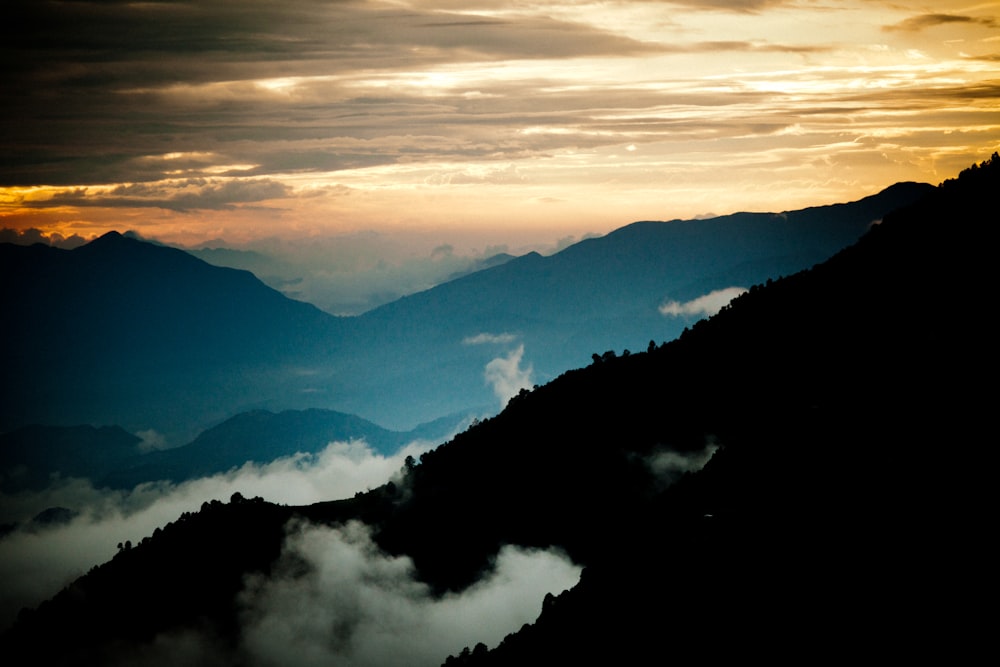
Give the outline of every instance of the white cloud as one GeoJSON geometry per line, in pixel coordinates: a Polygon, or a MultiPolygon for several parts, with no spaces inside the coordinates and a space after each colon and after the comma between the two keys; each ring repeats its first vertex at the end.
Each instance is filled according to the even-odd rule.
{"type": "Polygon", "coordinates": [[[466,337],[462,342],[466,345],[497,344],[509,344],[515,341],[517,337],[515,334],[507,333],[493,334],[484,332],[473,336],[466,337]]]}
{"type": "Polygon", "coordinates": [[[117,543],[127,540],[137,543],[157,528],[177,519],[184,512],[198,511],[204,501],[215,499],[226,501],[237,491],[247,497],[260,496],[271,502],[299,505],[344,498],[385,483],[402,468],[407,454],[417,458],[432,447],[431,443],[413,442],[390,457],[375,453],[362,441],[332,443],[319,454],[299,454],[262,465],[249,463],[226,473],[175,484],[161,482],[145,483],[129,491],[96,490],[87,480],[71,479],[62,481],[43,492],[0,496],[1,521],[25,521],[47,507],[64,506],[80,513],[72,520],[60,525],[18,530],[0,539],[0,630],[8,625],[22,606],[35,606],[93,566],[114,556],[117,543]]]}
{"type": "Polygon", "coordinates": [[[710,438],[702,450],[693,452],[679,452],[672,450],[666,450],[655,453],[646,459],[646,463],[650,470],[657,478],[662,488],[671,485],[685,473],[698,471],[706,465],[720,447],[710,438]]]}
{"type": "Polygon", "coordinates": [[[340,529],[299,524],[290,532],[282,558],[297,575],[283,576],[280,563],[273,578],[251,580],[241,599],[245,606],[244,651],[248,663],[255,666],[348,664],[358,667],[439,665],[449,655],[480,642],[493,647],[506,635],[538,617],[545,593],[562,591],[577,583],[581,569],[555,551],[529,551],[507,546],[498,553],[494,571],[465,591],[434,599],[427,586],[415,579],[413,563],[406,557],[392,557],[378,550],[364,525],[355,523],[340,529]],[[308,573],[300,575],[304,563],[308,573]]]}
{"type": "Polygon", "coordinates": [[[713,291],[705,295],[683,303],[673,300],[663,303],[659,308],[660,313],[666,316],[710,316],[715,314],[735,298],[747,291],[744,287],[729,287],[713,291]]]}
{"type": "Polygon", "coordinates": [[[521,364],[524,353],[524,345],[522,344],[505,356],[498,357],[490,361],[485,367],[485,378],[487,383],[491,385],[495,394],[500,401],[504,405],[522,389],[530,389],[533,385],[531,378],[534,369],[529,363],[526,368],[522,368],[521,364]]]}

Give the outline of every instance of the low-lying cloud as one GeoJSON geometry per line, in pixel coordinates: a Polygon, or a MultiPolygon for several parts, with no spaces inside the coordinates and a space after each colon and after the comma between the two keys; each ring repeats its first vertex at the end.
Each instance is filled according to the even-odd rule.
{"type": "Polygon", "coordinates": [[[402,468],[406,456],[417,458],[432,447],[431,443],[413,442],[390,457],[376,453],[362,441],[331,443],[319,454],[298,454],[261,465],[250,463],[226,473],[175,484],[164,482],[144,483],[128,491],[96,490],[88,480],[66,479],[41,492],[0,496],[0,523],[21,523],[21,527],[0,538],[0,628],[7,627],[21,607],[36,605],[94,566],[113,557],[118,543],[128,540],[135,543],[186,512],[198,511],[205,500],[228,500],[236,491],[247,497],[260,496],[271,502],[299,505],[343,498],[387,482],[402,468]],[[49,507],[64,507],[78,513],[70,521],[55,525],[32,525],[29,519],[49,507]]]}
{"type": "Polygon", "coordinates": [[[646,459],[646,463],[650,470],[656,477],[661,488],[665,488],[675,482],[686,473],[695,472],[703,468],[719,449],[719,445],[710,438],[702,450],[691,452],[679,452],[672,450],[664,450],[653,454],[646,459]]]}
{"type": "Polygon", "coordinates": [[[715,314],[737,297],[747,291],[745,287],[730,287],[713,291],[705,295],[686,302],[680,302],[673,300],[668,301],[659,306],[660,313],[666,316],[680,317],[685,316],[710,316],[715,314]]]}
{"type": "Polygon", "coordinates": [[[355,522],[339,529],[301,524],[291,528],[277,572],[272,578],[251,580],[243,594],[245,661],[252,665],[318,665],[345,664],[363,667],[439,665],[449,655],[480,642],[493,647],[506,635],[537,618],[546,592],[558,593],[576,584],[581,570],[557,551],[528,551],[508,546],[499,551],[493,572],[463,592],[433,598],[427,586],[417,580],[411,559],[386,555],[374,544],[366,526],[355,522]],[[303,563],[308,571],[301,576],[303,563]]]}

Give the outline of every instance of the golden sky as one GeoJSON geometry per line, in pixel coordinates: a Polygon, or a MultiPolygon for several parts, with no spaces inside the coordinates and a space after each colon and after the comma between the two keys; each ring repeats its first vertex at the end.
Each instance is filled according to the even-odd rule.
{"type": "Polygon", "coordinates": [[[5,4],[0,69],[0,227],[87,238],[111,229],[136,230],[145,237],[189,245],[221,238],[236,245],[264,237],[305,238],[365,232],[420,236],[467,245],[554,243],[558,238],[605,232],[635,220],[684,218],[744,210],[785,210],[860,198],[903,179],[937,183],[1000,148],[1000,2],[842,0],[508,1],[153,0],[144,2],[15,0],[5,4]]]}

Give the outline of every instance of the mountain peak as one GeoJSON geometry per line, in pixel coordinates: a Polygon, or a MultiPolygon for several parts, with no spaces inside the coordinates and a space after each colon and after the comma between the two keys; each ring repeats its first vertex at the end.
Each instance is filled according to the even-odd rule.
{"type": "Polygon", "coordinates": [[[115,230],[112,230],[104,234],[90,242],[90,245],[99,244],[107,244],[119,242],[127,237],[115,230]]]}

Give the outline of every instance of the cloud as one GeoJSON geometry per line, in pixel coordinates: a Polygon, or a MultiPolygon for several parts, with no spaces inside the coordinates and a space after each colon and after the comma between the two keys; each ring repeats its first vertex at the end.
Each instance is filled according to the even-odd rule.
{"type": "Polygon", "coordinates": [[[219,240],[206,244],[211,247],[189,250],[195,255],[212,264],[250,270],[265,283],[293,298],[311,303],[334,315],[356,315],[409,294],[427,289],[478,268],[481,262],[495,253],[495,248],[477,249],[468,240],[461,247],[441,242],[440,231],[404,231],[388,234],[368,230],[355,233],[318,235],[303,239],[270,237],[243,244],[229,244],[219,240]]]}
{"type": "Polygon", "coordinates": [[[894,31],[917,32],[938,26],[952,24],[979,24],[989,27],[996,27],[997,23],[994,19],[981,19],[963,15],[935,13],[914,16],[894,25],[886,26],[882,29],[890,32],[894,31]]]}
{"type": "Polygon", "coordinates": [[[87,207],[97,207],[162,208],[182,212],[199,209],[216,210],[233,210],[236,204],[251,203],[291,196],[291,189],[286,185],[271,179],[253,179],[239,178],[226,180],[197,178],[174,181],[164,181],[153,184],[137,183],[117,186],[113,188],[79,188],[56,190],[47,198],[21,201],[21,205],[30,208],[42,208],[66,206],[87,207]]]}
{"type": "Polygon", "coordinates": [[[66,249],[72,249],[83,245],[93,239],[86,239],[76,234],[71,235],[67,237],[55,232],[50,233],[34,228],[20,230],[5,227],[0,230],[0,243],[9,243],[19,245],[30,245],[38,243],[66,249]]]}
{"type": "Polygon", "coordinates": [[[7,625],[22,606],[33,606],[56,593],[64,585],[114,555],[117,543],[129,540],[135,543],[185,512],[198,511],[202,503],[213,498],[226,501],[237,491],[248,497],[260,496],[271,502],[299,505],[354,496],[356,492],[382,485],[401,469],[406,455],[417,457],[431,448],[430,443],[414,442],[390,457],[374,453],[363,441],[332,443],[318,454],[300,454],[260,465],[250,463],[226,473],[177,484],[149,482],[128,491],[97,490],[87,480],[64,479],[42,492],[0,496],[1,522],[24,522],[48,507],[66,507],[80,513],[66,524],[12,532],[0,539],[0,630],[7,625]]]}
{"type": "Polygon", "coordinates": [[[661,488],[665,488],[675,482],[686,473],[698,471],[705,466],[718,450],[719,447],[711,437],[702,450],[694,452],[679,452],[671,450],[660,451],[647,458],[646,463],[651,471],[656,477],[660,484],[661,488]]]}
{"type": "Polygon", "coordinates": [[[678,5],[696,9],[726,11],[745,13],[754,13],[769,8],[790,4],[789,0],[661,0],[666,4],[678,5]]]}
{"type": "Polygon", "coordinates": [[[137,446],[139,453],[146,453],[170,448],[170,444],[167,441],[165,436],[154,429],[146,429],[148,430],[137,431],[136,435],[142,440],[137,446]]]}
{"type": "Polygon", "coordinates": [[[747,291],[744,287],[729,287],[714,291],[705,295],[683,303],[673,300],[668,301],[659,306],[660,314],[677,317],[686,316],[710,316],[715,314],[739,295],[747,291]]]}
{"type": "Polygon", "coordinates": [[[496,185],[509,184],[517,184],[526,182],[528,178],[517,165],[509,164],[505,166],[472,168],[463,170],[433,174],[426,179],[426,183],[440,185],[475,185],[492,184],[496,185]]]}
{"type": "Polygon", "coordinates": [[[462,342],[465,345],[498,344],[509,344],[513,342],[517,339],[516,334],[508,333],[493,334],[484,332],[473,336],[466,337],[462,342]]]}
{"type": "Polygon", "coordinates": [[[292,526],[274,577],[251,579],[241,599],[244,609],[243,654],[251,666],[348,664],[363,667],[440,665],[447,656],[479,642],[495,646],[503,637],[538,617],[545,592],[559,593],[578,582],[580,569],[556,551],[528,551],[508,546],[497,554],[494,571],[466,590],[434,599],[426,585],[416,580],[412,563],[407,557],[393,557],[381,552],[372,540],[366,525],[353,523],[339,529],[300,524],[292,526]]]}
{"type": "Polygon", "coordinates": [[[526,368],[521,368],[521,364],[524,353],[524,345],[522,344],[505,356],[498,357],[490,361],[485,367],[485,380],[491,387],[503,406],[523,389],[530,389],[533,385],[531,378],[533,372],[533,368],[530,363],[526,368]]]}

